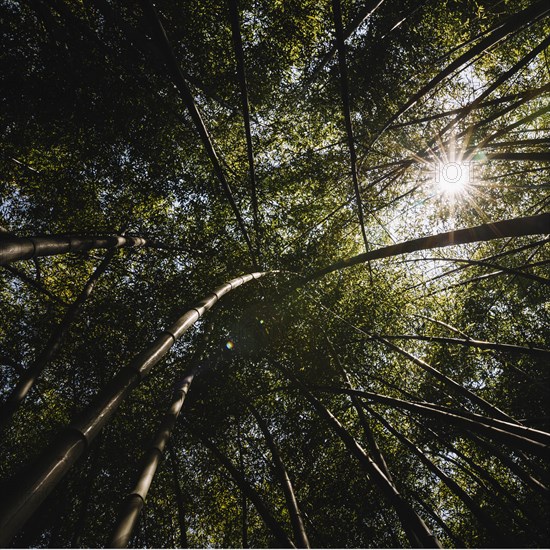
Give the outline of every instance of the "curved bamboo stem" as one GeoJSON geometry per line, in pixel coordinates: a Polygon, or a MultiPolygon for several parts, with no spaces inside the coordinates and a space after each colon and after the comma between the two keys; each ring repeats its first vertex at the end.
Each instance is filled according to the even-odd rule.
{"type": "Polygon", "coordinates": [[[9,481],[9,488],[3,501],[0,513],[0,547],[6,547],[14,536],[38,507],[57,485],[115,413],[122,402],[139,383],[150,374],[152,368],[159,362],[175,343],[199,318],[216,304],[225,294],[247,282],[263,277],[267,272],[245,274],[217,288],[180,317],[177,321],[159,335],[152,344],[138,355],[110,381],[94,402],[82,412],[38,458],[32,467],[26,472],[21,472],[9,481]]]}
{"type": "Polygon", "coordinates": [[[381,259],[418,251],[476,242],[481,241],[488,241],[500,238],[543,234],[550,233],[550,213],[544,213],[538,215],[501,221],[424,237],[404,242],[363,253],[353,257],[341,260],[312,273],[305,278],[304,283],[321,277],[332,272],[346,268],[375,259],[381,259]]]}
{"type": "Polygon", "coordinates": [[[142,247],[161,248],[161,244],[140,237],[118,236],[95,237],[51,235],[46,237],[42,236],[17,237],[0,232],[0,266],[18,260],[24,260],[44,256],[86,251],[94,249],[109,249],[142,247]]]}

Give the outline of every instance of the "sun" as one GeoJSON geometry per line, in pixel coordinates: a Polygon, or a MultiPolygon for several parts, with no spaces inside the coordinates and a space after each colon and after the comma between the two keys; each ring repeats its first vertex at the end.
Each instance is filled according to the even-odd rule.
{"type": "Polygon", "coordinates": [[[454,202],[462,197],[466,198],[474,178],[474,167],[475,162],[472,158],[471,153],[467,146],[468,138],[465,143],[458,143],[453,133],[448,140],[444,143],[440,141],[438,145],[435,149],[429,148],[431,159],[425,159],[426,167],[431,174],[430,178],[437,194],[441,195],[454,202]]]}
{"type": "Polygon", "coordinates": [[[462,193],[470,182],[471,176],[471,165],[470,161],[457,160],[451,161],[438,161],[435,165],[435,182],[438,188],[443,194],[453,196],[462,193]]]}

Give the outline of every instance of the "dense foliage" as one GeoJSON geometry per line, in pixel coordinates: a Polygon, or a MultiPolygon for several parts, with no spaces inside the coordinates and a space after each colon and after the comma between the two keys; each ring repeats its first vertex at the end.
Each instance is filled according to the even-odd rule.
{"type": "Polygon", "coordinates": [[[501,238],[375,260],[304,282],[302,278],[336,261],[398,242],[497,221],[536,215],[548,209],[550,26],[545,2],[481,0],[446,1],[296,0],[184,1],[0,0],[3,27],[0,69],[3,75],[0,228],[4,235],[132,235],[154,240],[161,246],[46,256],[0,267],[0,390],[4,400],[35,362],[106,253],[105,269],[72,319],[59,348],[2,432],[0,472],[11,492],[10,478],[20,474],[123,367],[191,306],[219,284],[251,271],[274,271],[231,292],[187,332],[122,404],[114,417],[12,541],[15,547],[95,547],[108,545],[122,502],[134,484],[141,459],[170,403],[175,382],[198,366],[198,371],[152,485],[130,545],[136,547],[265,547],[282,545],[244,488],[246,482],[297,546],[277,455],[289,476],[311,547],[395,547],[412,545],[398,512],[321,410],[325,406],[380,467],[382,456],[395,488],[445,547],[542,547],[549,541],[548,464],[541,456],[459,424],[365,396],[345,394],[351,388],[407,401],[432,403],[456,411],[512,420],[541,431],[549,430],[550,297],[547,235],[501,238]],[[340,16],[344,45],[334,33],[340,16]]]}

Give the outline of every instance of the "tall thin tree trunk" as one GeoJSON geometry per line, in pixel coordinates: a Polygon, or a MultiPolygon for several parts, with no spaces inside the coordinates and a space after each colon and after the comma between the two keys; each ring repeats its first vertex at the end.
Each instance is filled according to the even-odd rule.
{"type": "Polygon", "coordinates": [[[55,487],[115,413],[121,403],[140,382],[149,375],[151,370],[189,328],[224,295],[245,283],[263,276],[267,273],[252,273],[232,280],[216,289],[182,316],[156,339],[150,346],[135,357],[128,366],[120,371],[89,406],[60,434],[59,438],[40,455],[32,466],[12,478],[8,483],[9,489],[1,505],[0,518],[0,547],[6,546],[47,496],[55,487]]]}
{"type": "Polygon", "coordinates": [[[276,540],[279,547],[284,548],[296,548],[293,544],[282,527],[269,511],[266,505],[257,490],[247,481],[242,473],[235,467],[230,459],[214,444],[190,425],[186,422],[187,429],[199,439],[212,453],[226,469],[236,483],[240,490],[244,492],[255,507],[265,524],[272,533],[276,540]]]}
{"type": "Polygon", "coordinates": [[[490,437],[515,449],[523,450],[544,458],[550,457],[550,434],[545,432],[513,424],[503,422],[479,415],[475,415],[462,411],[446,410],[431,403],[414,403],[370,392],[340,388],[340,389],[323,387],[318,389],[332,393],[343,393],[360,396],[366,399],[411,411],[455,425],[463,427],[467,429],[490,437]]]}
{"type": "Polygon", "coordinates": [[[402,496],[384,474],[378,465],[371,457],[357,442],[326,406],[319,401],[290,370],[278,363],[277,366],[286,377],[295,382],[303,394],[322,418],[324,418],[342,441],[350,453],[357,458],[360,464],[364,467],[372,481],[388,501],[394,508],[399,517],[404,530],[412,546],[424,548],[441,548],[440,543],[424,522],[402,496]]]}
{"type": "Polygon", "coordinates": [[[454,541],[456,548],[465,548],[467,547],[460,537],[453,532],[447,524],[425,500],[416,492],[410,489],[408,491],[415,500],[425,509],[428,514],[445,532],[450,538],[454,541]]]}
{"type": "Polygon", "coordinates": [[[301,514],[291,481],[281,456],[266,422],[251,402],[246,403],[255,418],[263,434],[271,453],[277,474],[283,490],[294,534],[295,541],[298,548],[310,548],[309,542],[301,514]]]}
{"type": "Polygon", "coordinates": [[[122,505],[109,545],[114,548],[125,548],[130,540],[146,500],[146,497],[152,483],[165,448],[169,443],[171,435],[186,398],[188,392],[195,377],[202,369],[212,366],[217,361],[217,354],[201,362],[201,357],[206,349],[207,339],[205,338],[199,345],[193,358],[190,362],[191,366],[188,374],[176,381],[171,404],[161,421],[151,444],[145,453],[141,461],[141,468],[137,476],[137,481],[134,487],[126,497],[122,505]]]}
{"type": "Polygon", "coordinates": [[[370,251],[366,232],[362,200],[360,192],[357,168],[357,158],[353,133],[349,92],[347,68],[346,64],[345,47],[340,0],[332,0],[332,6],[336,35],[336,42],[338,53],[338,62],[340,74],[340,85],[348,147],[350,156],[352,180],[355,196],[358,218],[366,252],[370,251]]]}
{"type": "Polygon", "coordinates": [[[547,5],[543,0],[539,0],[525,9],[509,17],[503,25],[497,27],[495,30],[453,61],[406,101],[377,134],[371,143],[371,147],[388,128],[403,114],[419,101],[424,96],[436,87],[440,82],[465,65],[471,60],[477,56],[483,53],[489,48],[500,41],[507,36],[520,29],[528,23],[537,19],[545,14],[549,9],[547,5]]]}
{"type": "Polygon", "coordinates": [[[481,241],[488,241],[501,238],[545,234],[550,232],[550,212],[538,215],[501,221],[424,237],[388,246],[339,261],[314,272],[305,278],[305,282],[317,279],[329,273],[372,260],[386,258],[413,252],[481,241]]]}
{"type": "Polygon", "coordinates": [[[491,517],[480,508],[462,487],[461,487],[435,464],[411,441],[405,436],[397,430],[385,419],[370,407],[365,406],[369,413],[373,416],[391,433],[397,438],[400,443],[413,452],[428,469],[431,472],[437,476],[449,489],[454,494],[461,500],[477,519],[480,527],[486,529],[493,539],[501,545],[505,543],[505,539],[502,533],[491,517]]]}
{"type": "Polygon", "coordinates": [[[239,84],[247,147],[251,189],[252,207],[256,246],[256,252],[260,262],[261,254],[261,239],[258,209],[257,182],[255,172],[255,165],[250,120],[250,113],[244,55],[240,27],[240,20],[238,4],[238,0],[228,0],[234,49],[237,63],[237,72],[239,84]]]}
{"type": "Polygon", "coordinates": [[[126,548],[131,537],[141,511],[145,503],[146,497],[167,444],[195,375],[195,371],[180,380],[176,386],[170,408],[162,420],[151,445],[144,455],[135,486],[127,496],[124,502],[109,544],[110,548],[126,548]]]}
{"type": "Polygon", "coordinates": [[[172,470],[174,490],[177,505],[178,515],[178,522],[180,533],[180,547],[185,549],[189,547],[187,535],[187,526],[185,510],[186,508],[180,483],[180,476],[177,456],[171,443],[169,441],[169,453],[172,465],[172,470]]]}
{"type": "Polygon", "coordinates": [[[169,75],[180,94],[198,132],[213,167],[214,171],[235,216],[241,233],[247,245],[254,267],[257,265],[255,253],[243,219],[235,200],[233,193],[222,168],[212,140],[200,113],[171,46],[163,26],[151,1],[147,0],[139,0],[150,26],[152,35],[162,53],[169,75]]]}
{"type": "Polygon", "coordinates": [[[27,395],[42,372],[56,357],[60,350],[62,342],[83,305],[90,296],[97,281],[106,270],[116,251],[109,251],[89,278],[79,295],[69,307],[60,323],[54,329],[45,347],[32,364],[22,375],[12,392],[8,396],[6,400],[0,407],[0,429],[8,424],[13,415],[27,395]]]}

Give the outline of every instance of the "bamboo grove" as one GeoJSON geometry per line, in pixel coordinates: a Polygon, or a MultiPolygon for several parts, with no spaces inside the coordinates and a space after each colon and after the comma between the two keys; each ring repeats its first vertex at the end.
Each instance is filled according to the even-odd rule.
{"type": "Polygon", "coordinates": [[[550,539],[550,383],[549,165],[550,83],[550,6],[543,0],[222,0],[80,0],[3,0],[0,216],[0,547],[342,547],[545,547],[550,539]]]}

